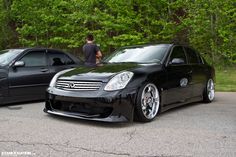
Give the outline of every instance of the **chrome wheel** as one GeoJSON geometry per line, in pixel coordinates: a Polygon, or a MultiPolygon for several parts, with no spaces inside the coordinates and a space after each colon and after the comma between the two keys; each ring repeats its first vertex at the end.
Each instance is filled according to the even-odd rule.
{"type": "Polygon", "coordinates": [[[154,84],[148,83],[144,88],[142,92],[141,101],[141,106],[142,112],[145,117],[150,120],[154,118],[157,114],[159,109],[160,101],[159,93],[157,88],[154,84]]]}
{"type": "Polygon", "coordinates": [[[207,95],[209,100],[212,101],[214,99],[215,95],[214,85],[214,81],[211,79],[209,79],[207,83],[207,95]]]}

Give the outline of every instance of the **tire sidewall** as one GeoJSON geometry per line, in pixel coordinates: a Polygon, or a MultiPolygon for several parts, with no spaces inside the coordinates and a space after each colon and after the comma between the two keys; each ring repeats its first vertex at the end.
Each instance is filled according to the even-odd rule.
{"type": "Polygon", "coordinates": [[[215,97],[214,95],[214,97],[211,101],[211,99],[209,99],[208,92],[208,83],[211,79],[213,82],[214,87],[215,85],[214,79],[210,78],[208,79],[207,80],[204,91],[203,96],[203,101],[207,103],[209,103],[213,101],[215,97]]]}

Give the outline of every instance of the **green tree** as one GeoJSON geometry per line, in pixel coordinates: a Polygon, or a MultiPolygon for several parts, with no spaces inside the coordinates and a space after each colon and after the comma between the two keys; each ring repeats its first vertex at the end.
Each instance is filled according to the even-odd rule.
{"type": "Polygon", "coordinates": [[[43,0],[39,1],[35,0],[3,0],[0,4],[1,9],[0,12],[0,44],[1,48],[12,47],[28,47],[32,46],[54,47],[64,49],[69,49],[77,52],[81,52],[81,48],[85,41],[85,36],[89,33],[95,34],[96,42],[100,45],[103,53],[110,53],[116,48],[122,46],[162,41],[170,42],[175,41],[182,43],[189,44],[196,48],[201,53],[212,63],[219,63],[232,64],[236,62],[235,44],[236,20],[235,22],[236,3],[232,0],[220,1],[222,0],[157,0],[88,0],[43,0]]]}
{"type": "Polygon", "coordinates": [[[121,46],[151,42],[162,40],[169,40],[173,39],[176,29],[174,29],[175,25],[169,17],[168,12],[169,7],[167,1],[146,1],[146,4],[142,1],[122,0],[117,1],[113,0],[108,0],[104,1],[100,0],[89,0],[85,1],[81,0],[73,0],[67,1],[59,0],[53,1],[43,0],[39,2],[35,0],[22,0],[20,1],[14,1],[11,7],[16,21],[17,21],[17,30],[19,34],[20,43],[24,46],[38,46],[43,45],[49,47],[55,46],[62,48],[73,48],[81,46],[84,42],[84,38],[88,33],[92,33],[96,36],[97,42],[101,45],[105,52],[109,52],[114,48],[121,46]]]}
{"type": "Polygon", "coordinates": [[[213,64],[222,62],[227,63],[232,63],[236,62],[236,55],[235,50],[236,40],[235,42],[236,36],[235,37],[236,27],[236,5],[234,1],[228,0],[224,1],[216,0],[203,1],[205,0],[191,1],[189,0],[187,9],[187,18],[183,19],[183,24],[189,28],[189,37],[190,43],[208,58],[213,64]]]}
{"type": "Polygon", "coordinates": [[[4,1],[0,1],[0,49],[3,49],[17,46],[17,42],[16,37],[15,27],[14,23],[11,18],[11,13],[10,9],[12,1],[10,0],[2,0],[4,1]]]}

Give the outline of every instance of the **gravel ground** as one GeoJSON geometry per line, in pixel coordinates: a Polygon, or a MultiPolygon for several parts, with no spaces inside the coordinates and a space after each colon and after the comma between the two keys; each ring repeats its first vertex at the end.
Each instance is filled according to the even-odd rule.
{"type": "Polygon", "coordinates": [[[149,123],[108,123],[94,122],[56,116],[48,115],[42,111],[44,107],[44,102],[20,104],[0,107],[0,156],[6,157],[8,156],[64,157],[78,157],[82,156],[109,157],[125,156],[150,157],[229,157],[236,157],[236,93],[216,93],[216,98],[214,102],[209,104],[197,103],[183,106],[166,112],[161,114],[153,121],[149,123]]]}

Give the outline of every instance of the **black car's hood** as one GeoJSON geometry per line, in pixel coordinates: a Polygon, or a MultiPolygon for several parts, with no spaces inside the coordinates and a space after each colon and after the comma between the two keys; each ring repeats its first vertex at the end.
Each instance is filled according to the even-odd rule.
{"type": "MultiPolygon", "coordinates": [[[[139,71],[147,71],[147,70],[149,66],[133,63],[122,63],[118,64],[104,64],[96,67],[90,68],[92,67],[80,67],[61,75],[59,79],[74,80],[84,80],[84,81],[88,80],[93,81],[91,80],[97,81],[99,80],[103,82],[109,82],[107,81],[116,74],[123,71],[134,71],[132,72],[139,71]]],[[[156,63],[155,65],[157,65],[156,63]]]]}
{"type": "Polygon", "coordinates": [[[79,67],[62,75],[60,78],[60,79],[77,80],[99,80],[105,82],[106,82],[112,77],[116,74],[122,71],[124,71],[131,70],[140,66],[140,65],[132,63],[124,63],[122,64],[103,64],[99,66],[95,67],[89,67],[83,66],[85,67],[79,67]]]}

